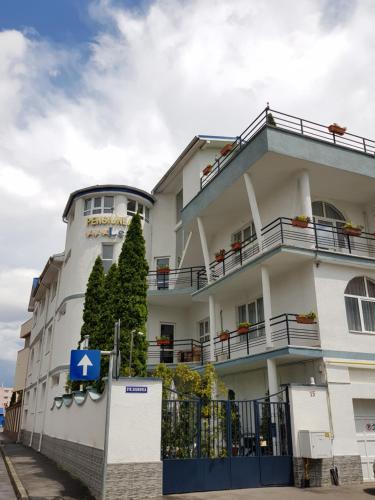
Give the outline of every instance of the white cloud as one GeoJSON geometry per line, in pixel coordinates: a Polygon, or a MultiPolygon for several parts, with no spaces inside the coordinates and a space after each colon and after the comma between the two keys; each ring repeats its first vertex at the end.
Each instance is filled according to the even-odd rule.
{"type": "MultiPolygon", "coordinates": [[[[375,2],[369,0],[336,2],[337,8],[325,0],[270,0],[263,2],[256,0],[158,0],[142,15],[113,5],[109,0],[92,3],[91,14],[103,23],[87,59],[70,47],[56,47],[32,34],[13,31],[0,32],[0,175],[2,227],[0,238],[1,261],[5,270],[1,271],[0,322],[23,321],[34,269],[41,270],[48,256],[62,250],[65,226],[61,223],[61,214],[70,191],[86,185],[105,182],[132,184],[147,189],[151,188],[195,133],[238,135],[269,101],[274,108],[323,123],[340,122],[354,132],[375,138],[373,89],[374,73],[372,62],[375,49],[375,32],[373,25],[375,2]]],[[[1,338],[10,332],[0,331],[1,338]]]]}

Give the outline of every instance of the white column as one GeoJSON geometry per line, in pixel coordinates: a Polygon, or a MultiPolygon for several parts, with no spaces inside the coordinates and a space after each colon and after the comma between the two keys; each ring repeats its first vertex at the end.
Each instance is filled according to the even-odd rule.
{"type": "Polygon", "coordinates": [[[303,170],[299,175],[299,188],[301,200],[301,205],[302,211],[301,215],[307,215],[311,220],[313,215],[312,213],[312,209],[311,194],[310,187],[309,174],[307,170],[303,170]]]}
{"type": "Polygon", "coordinates": [[[277,375],[277,370],[276,361],[273,359],[267,359],[267,370],[268,382],[269,394],[271,395],[276,394],[279,390],[277,375]]]}
{"type": "Polygon", "coordinates": [[[249,202],[256,233],[260,248],[261,246],[262,236],[261,232],[262,226],[258,206],[257,202],[254,187],[250,176],[247,172],[244,175],[244,180],[248,197],[249,202]]]}
{"type": "Polygon", "coordinates": [[[209,284],[211,280],[210,275],[210,264],[208,246],[205,231],[201,217],[197,217],[198,228],[201,242],[201,244],[203,255],[206,271],[207,277],[207,281],[209,284]]]}
{"type": "Polygon", "coordinates": [[[262,286],[263,300],[264,310],[266,343],[267,347],[272,347],[272,334],[270,320],[272,316],[271,298],[270,285],[270,281],[268,269],[264,266],[262,266],[261,269],[262,286]]]}
{"type": "Polygon", "coordinates": [[[216,327],[215,306],[215,302],[214,297],[213,295],[209,295],[209,308],[210,330],[210,361],[213,362],[215,361],[214,356],[214,339],[216,331],[216,327]]]}

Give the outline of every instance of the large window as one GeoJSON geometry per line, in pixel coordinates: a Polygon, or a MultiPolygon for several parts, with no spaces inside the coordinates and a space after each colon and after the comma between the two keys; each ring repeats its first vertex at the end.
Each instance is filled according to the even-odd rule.
{"type": "Polygon", "coordinates": [[[320,247],[324,247],[328,248],[335,247],[345,247],[346,241],[344,234],[342,232],[342,228],[345,224],[345,218],[339,210],[330,203],[322,201],[316,201],[312,203],[312,211],[315,219],[316,229],[316,236],[320,247]]]}
{"type": "Polygon", "coordinates": [[[102,246],[102,260],[103,264],[104,272],[107,273],[113,262],[113,254],[114,248],[113,244],[109,244],[103,243],[102,246]]]}
{"type": "Polygon", "coordinates": [[[365,277],[355,277],[348,284],[345,291],[345,302],[348,325],[350,331],[355,332],[375,332],[375,282],[365,277]]]}
{"type": "MultiPolygon", "coordinates": [[[[249,322],[247,323],[255,324],[264,322],[264,315],[263,298],[261,297],[247,304],[242,304],[237,307],[237,317],[238,323],[249,322]]],[[[251,335],[257,337],[265,334],[263,323],[256,328],[251,330],[251,335]]],[[[242,336],[242,340],[246,340],[246,337],[242,336]]]]}
{"type": "Polygon", "coordinates": [[[157,288],[158,290],[165,289],[169,289],[169,272],[165,271],[169,268],[169,257],[160,257],[155,259],[156,264],[157,276],[157,288]]]}
{"type": "Polygon", "coordinates": [[[245,242],[251,239],[256,234],[255,232],[255,228],[254,223],[251,223],[251,224],[236,232],[232,234],[231,241],[232,243],[237,242],[245,242]]]}
{"type": "Polygon", "coordinates": [[[150,212],[149,208],[145,206],[141,203],[135,200],[129,199],[128,198],[127,207],[127,215],[128,215],[132,216],[139,212],[140,217],[146,221],[147,222],[149,222],[150,212]]]}
{"type": "Polygon", "coordinates": [[[199,334],[199,338],[200,342],[208,342],[210,339],[210,333],[209,320],[208,318],[203,320],[198,323],[199,334]]]}
{"type": "Polygon", "coordinates": [[[88,198],[84,200],[84,215],[89,215],[107,213],[113,213],[114,207],[114,196],[102,196],[100,197],[88,198]]]}

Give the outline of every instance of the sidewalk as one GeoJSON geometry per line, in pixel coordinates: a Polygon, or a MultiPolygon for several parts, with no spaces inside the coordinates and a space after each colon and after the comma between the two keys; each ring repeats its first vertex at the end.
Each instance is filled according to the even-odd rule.
{"type": "Polygon", "coordinates": [[[0,453],[0,500],[16,500],[16,496],[8,475],[8,473],[2,456],[0,453]]]}
{"type": "MultiPolygon", "coordinates": [[[[78,480],[74,478],[68,473],[60,468],[52,461],[46,457],[32,449],[24,446],[20,444],[10,443],[5,437],[0,434],[0,444],[5,442],[4,449],[11,461],[20,479],[30,498],[35,500],[46,499],[83,500],[93,500],[94,498],[86,487],[78,480]]],[[[15,498],[13,489],[10,484],[13,496],[10,495],[2,497],[2,481],[0,476],[0,500],[12,500],[15,498]]]]}

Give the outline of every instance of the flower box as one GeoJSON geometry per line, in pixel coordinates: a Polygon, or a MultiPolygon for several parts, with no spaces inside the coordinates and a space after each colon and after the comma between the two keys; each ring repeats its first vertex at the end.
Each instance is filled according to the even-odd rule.
{"type": "Polygon", "coordinates": [[[344,135],[346,131],[346,127],[342,127],[335,123],[332,123],[328,128],[329,132],[336,135],[344,135]]]}
{"type": "Polygon", "coordinates": [[[170,272],[170,268],[168,267],[164,267],[162,268],[158,268],[157,270],[157,274],[169,274],[170,272]]]}
{"type": "Polygon", "coordinates": [[[213,166],[211,165],[207,165],[203,170],[203,175],[206,176],[212,171],[213,166]]]}
{"type": "Polygon", "coordinates": [[[222,332],[219,334],[219,338],[221,342],[223,342],[229,340],[230,336],[229,332],[222,332]]]}
{"type": "Polygon", "coordinates": [[[297,323],[304,324],[313,324],[315,320],[315,318],[305,315],[304,315],[300,314],[302,315],[297,315],[296,318],[297,323]]]}
{"type": "Polygon", "coordinates": [[[225,251],[226,250],[222,249],[220,251],[215,254],[215,258],[216,262],[223,262],[225,258],[225,251]]]}
{"type": "Polygon", "coordinates": [[[307,228],[309,223],[309,220],[302,220],[295,218],[293,219],[292,220],[292,226],[302,228],[307,228]]]}
{"type": "Polygon", "coordinates": [[[244,335],[248,333],[249,331],[249,327],[240,327],[237,329],[237,333],[240,335],[244,335]]]}
{"type": "Polygon", "coordinates": [[[233,242],[231,245],[232,250],[237,251],[241,250],[242,246],[242,243],[240,242],[233,242]]]}
{"type": "Polygon", "coordinates": [[[345,228],[344,226],[343,230],[344,234],[350,236],[360,236],[362,232],[362,229],[360,228],[345,228]]]}
{"type": "Polygon", "coordinates": [[[157,345],[160,346],[170,345],[172,341],[169,339],[156,339],[157,345]]]}
{"type": "Polygon", "coordinates": [[[226,156],[233,148],[233,144],[226,144],[220,151],[221,156],[226,156]]]}

